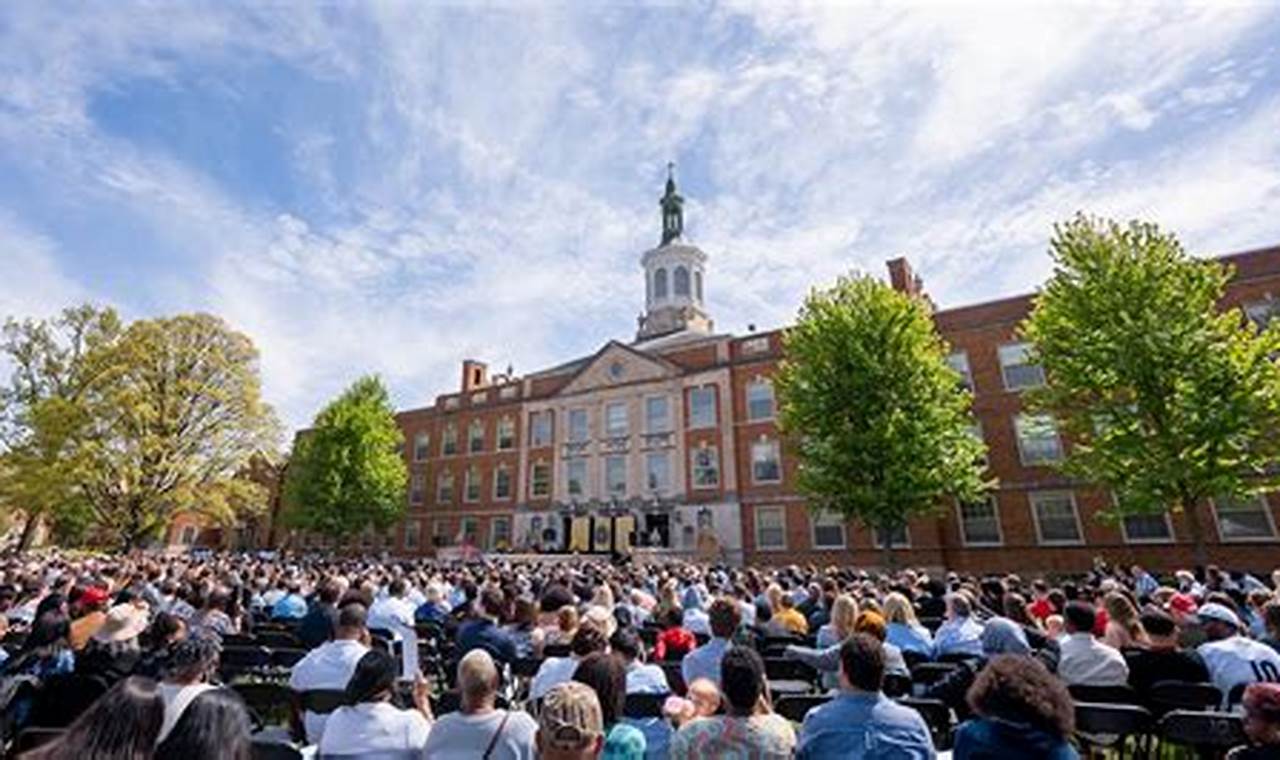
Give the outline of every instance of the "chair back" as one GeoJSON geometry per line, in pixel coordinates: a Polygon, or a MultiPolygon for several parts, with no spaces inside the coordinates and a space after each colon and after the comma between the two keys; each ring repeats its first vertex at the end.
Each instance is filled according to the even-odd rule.
{"type": "Polygon", "coordinates": [[[279,647],[271,650],[270,655],[270,659],[272,667],[291,668],[307,655],[307,650],[299,647],[279,647]]]}
{"type": "Polygon", "coordinates": [[[1068,690],[1075,701],[1080,702],[1137,705],[1141,704],[1141,700],[1133,689],[1127,685],[1109,686],[1097,686],[1076,684],[1068,686],[1068,690]]]}
{"type": "Polygon", "coordinates": [[[1144,708],[1130,705],[1076,702],[1075,709],[1077,740],[1086,746],[1118,749],[1122,757],[1128,736],[1144,737],[1151,732],[1155,722],[1152,714],[1144,708]]]}
{"type": "Polygon", "coordinates": [[[929,657],[924,653],[913,650],[907,650],[903,649],[901,652],[904,660],[909,669],[914,669],[915,666],[929,662],[929,657]]]}
{"type": "Polygon", "coordinates": [[[832,697],[827,694],[815,694],[811,695],[788,695],[780,696],[774,705],[774,710],[780,715],[792,722],[801,723],[809,711],[830,701],[832,697]]]}
{"type": "Polygon", "coordinates": [[[294,634],[288,631],[270,630],[258,632],[254,638],[253,643],[273,648],[280,647],[299,647],[300,643],[294,634]]]}
{"type": "Polygon", "coordinates": [[[1175,709],[1198,711],[1207,711],[1216,708],[1222,701],[1222,694],[1212,683],[1199,683],[1170,680],[1154,683],[1144,695],[1148,704],[1156,714],[1160,715],[1175,709]]]}
{"type": "Polygon", "coordinates": [[[882,687],[883,692],[889,697],[910,696],[912,691],[912,681],[911,677],[898,673],[891,673],[884,676],[882,687]]]}
{"type": "Polygon", "coordinates": [[[632,719],[657,718],[662,717],[663,706],[670,694],[632,693],[625,696],[624,716],[632,719]]]}
{"type": "Polygon", "coordinates": [[[1174,710],[1163,717],[1159,723],[1159,734],[1165,741],[1194,747],[1198,750],[1225,750],[1245,743],[1247,739],[1244,733],[1242,717],[1238,715],[1218,712],[1174,710]]]}
{"type": "Polygon", "coordinates": [[[542,664],[543,660],[536,658],[529,657],[525,658],[519,658],[510,664],[512,675],[516,677],[531,678],[535,676],[542,664]]]}
{"type": "Polygon", "coordinates": [[[925,721],[929,728],[932,736],[935,748],[940,751],[950,748],[952,737],[952,727],[951,712],[948,706],[940,700],[919,698],[898,698],[898,703],[916,710],[925,721]]]}
{"type": "Polygon", "coordinates": [[[300,750],[289,744],[259,739],[254,739],[251,744],[251,760],[302,760],[303,756],[300,750]]]}
{"type": "Polygon", "coordinates": [[[771,680],[785,680],[817,682],[817,671],[812,667],[804,662],[778,657],[766,657],[764,660],[766,676],[771,680]]]}
{"type": "Polygon", "coordinates": [[[911,677],[914,684],[928,685],[937,682],[961,666],[953,663],[933,662],[923,662],[911,668],[911,677]]]}

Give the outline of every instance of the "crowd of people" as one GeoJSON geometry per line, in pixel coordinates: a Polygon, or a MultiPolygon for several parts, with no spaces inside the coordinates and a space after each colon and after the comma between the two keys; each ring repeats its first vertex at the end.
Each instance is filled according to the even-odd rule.
{"type": "Polygon", "coordinates": [[[266,628],[287,633],[306,653],[289,666],[287,685],[301,697],[300,725],[284,739],[322,757],[543,758],[712,758],[935,757],[936,728],[898,695],[939,701],[956,717],[953,757],[1076,758],[1074,708],[1082,689],[1130,689],[1139,701],[1161,680],[1214,685],[1224,710],[1241,711],[1248,740],[1237,756],[1277,757],[1280,746],[1280,570],[1267,578],[1213,567],[1158,576],[1141,567],[1105,567],[1076,578],[981,577],[911,570],[877,574],[852,567],[733,568],[672,561],[652,566],[595,561],[449,564],[412,560],[235,555],[108,558],[48,554],[0,559],[0,697],[6,741],[16,741],[28,727],[65,727],[24,758],[250,758],[254,740],[270,733],[223,678],[225,651],[266,628]],[[802,716],[783,717],[769,672],[779,660],[804,665],[818,674],[812,691],[827,695],[802,716]],[[644,698],[660,707],[634,716],[626,705],[644,698]],[[932,680],[916,678],[927,663],[947,663],[932,680]],[[309,695],[337,695],[326,705],[309,695]]]}

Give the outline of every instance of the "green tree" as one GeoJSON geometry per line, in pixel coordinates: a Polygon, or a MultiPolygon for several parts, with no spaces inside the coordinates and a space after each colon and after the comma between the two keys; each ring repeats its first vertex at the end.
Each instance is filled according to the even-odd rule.
{"type": "Polygon", "coordinates": [[[1110,487],[1116,496],[1111,518],[1178,510],[1185,515],[1197,562],[1208,561],[1200,509],[1211,497],[1240,497],[1274,488],[1280,477],[1280,370],[1274,358],[1280,350],[1280,331],[1274,326],[1260,331],[1237,310],[1219,307],[1232,270],[1220,263],[1194,259],[1185,252],[1176,237],[1149,224],[1134,222],[1125,225],[1081,215],[1057,227],[1050,247],[1056,268],[1021,331],[1033,343],[1032,358],[1044,367],[1048,384],[1028,394],[1030,406],[1054,415],[1073,444],[1061,467],[1066,473],[1110,487]]]}
{"type": "Polygon", "coordinates": [[[407,468],[399,449],[403,441],[386,388],[377,376],[366,376],[356,381],[318,414],[311,428],[298,436],[285,475],[285,520],[288,525],[330,537],[349,536],[371,527],[383,531],[403,516],[406,498],[407,468]]]}
{"type": "Polygon", "coordinates": [[[90,389],[102,379],[101,366],[87,360],[118,343],[123,328],[114,310],[85,305],[66,309],[52,320],[7,320],[0,349],[13,369],[9,381],[0,388],[0,503],[10,514],[21,513],[25,519],[17,550],[26,550],[41,519],[47,521],[57,537],[66,538],[85,533],[87,505],[79,486],[83,473],[74,451],[86,423],[84,402],[90,389]]]}
{"type": "Polygon", "coordinates": [[[983,478],[984,444],[971,434],[970,395],[946,361],[947,348],[935,329],[928,305],[867,276],[842,277],[832,289],[812,292],[801,309],[797,323],[784,334],[785,357],[774,380],[779,398],[781,426],[798,458],[797,488],[809,499],[810,509],[836,513],[880,531],[886,565],[893,563],[892,536],[913,517],[936,509],[945,495],[966,501],[979,498],[989,485],[983,478]]]}

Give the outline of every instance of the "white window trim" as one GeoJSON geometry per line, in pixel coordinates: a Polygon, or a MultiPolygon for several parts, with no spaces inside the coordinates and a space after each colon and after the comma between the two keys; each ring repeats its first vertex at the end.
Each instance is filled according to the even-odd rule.
{"type": "Polygon", "coordinates": [[[466,528],[469,522],[473,525],[474,529],[470,534],[475,536],[478,541],[480,536],[479,525],[479,518],[474,516],[465,516],[460,519],[459,526],[459,534],[464,541],[469,533],[466,528]]]}
{"type": "Polygon", "coordinates": [[[717,446],[710,445],[708,446],[699,446],[690,448],[689,457],[689,473],[690,485],[693,490],[706,491],[720,489],[721,473],[719,454],[717,446]],[[711,452],[715,463],[716,483],[711,485],[705,484],[698,484],[696,476],[696,467],[694,458],[698,451],[702,450],[706,450],[711,452]]]}
{"type": "Polygon", "coordinates": [[[764,505],[753,508],[753,523],[755,550],[761,552],[782,552],[787,551],[786,510],[785,506],[764,505]],[[763,510],[778,511],[782,517],[782,540],[780,545],[766,547],[761,545],[760,541],[761,529],[760,515],[763,510]]]}
{"type": "Polygon", "coordinates": [[[644,491],[648,493],[668,494],[671,490],[672,482],[672,476],[671,457],[667,451],[652,451],[645,454],[644,491]],[[650,475],[653,473],[649,463],[659,458],[665,462],[666,479],[666,483],[655,489],[650,486],[650,475]]]}
{"type": "Polygon", "coordinates": [[[492,470],[494,475],[493,480],[492,497],[494,501],[508,501],[512,499],[514,490],[511,472],[511,468],[505,465],[499,465],[492,470]],[[499,481],[498,472],[507,472],[507,495],[501,497],[498,493],[498,485],[499,481]]]}
{"type": "MultiPolygon", "coordinates": [[[[912,546],[912,539],[910,525],[904,525],[903,529],[905,533],[905,541],[901,543],[894,543],[891,548],[895,549],[910,549],[912,546]]],[[[877,549],[884,549],[880,543],[876,528],[870,531],[872,541],[877,549]]]]}
{"type": "Polygon", "coordinates": [[[509,416],[505,416],[498,421],[496,428],[495,445],[497,451],[509,451],[516,449],[517,433],[517,428],[514,418],[509,416]],[[504,425],[510,425],[511,435],[509,441],[509,445],[503,446],[502,430],[504,425]]]}
{"type": "Polygon", "coordinates": [[[1221,522],[1218,512],[1217,499],[1210,499],[1215,529],[1220,543],[1235,543],[1239,544],[1276,542],[1277,538],[1276,527],[1271,506],[1265,495],[1259,494],[1254,496],[1255,500],[1261,503],[1270,531],[1270,537],[1224,537],[1221,528],[1221,522]]]}
{"type": "MultiPolygon", "coordinates": [[[[1140,537],[1134,538],[1129,536],[1128,527],[1125,520],[1122,516],[1119,521],[1122,535],[1126,544],[1145,545],[1151,545],[1172,544],[1176,542],[1176,538],[1172,522],[1168,511],[1161,512],[1167,531],[1167,536],[1162,538],[1148,538],[1140,537]]],[[[1134,516],[1150,516],[1148,515],[1131,515],[1134,516]]]]}
{"type": "Polygon", "coordinates": [[[997,347],[997,360],[1000,366],[1002,383],[1004,390],[1016,393],[1031,388],[1039,387],[1044,384],[1043,379],[1043,366],[1041,369],[1042,380],[1039,384],[1016,387],[1011,386],[1006,373],[1006,365],[1001,355],[1001,349],[1011,347],[1029,345],[1024,341],[1015,341],[1015,342],[999,344],[997,347]]]}
{"type": "Polygon", "coordinates": [[[956,515],[962,546],[978,548],[1004,546],[1003,528],[999,502],[995,495],[987,495],[986,500],[992,505],[998,539],[994,542],[976,541],[969,541],[964,526],[965,522],[962,509],[963,505],[959,500],[955,500],[956,515]]]}
{"type": "Polygon", "coordinates": [[[616,497],[623,498],[630,490],[629,466],[628,456],[623,455],[608,455],[603,458],[601,469],[601,492],[606,500],[616,497]],[[623,476],[622,490],[619,494],[614,493],[609,480],[609,462],[621,460],[623,476]]]}
{"type": "Polygon", "coordinates": [[[469,468],[464,471],[464,478],[462,499],[464,503],[477,503],[481,501],[483,486],[483,477],[478,467],[474,468],[469,468]],[[476,479],[480,482],[476,483],[476,495],[473,499],[470,495],[472,483],[471,473],[473,470],[476,474],[476,479]]]}
{"type": "Polygon", "coordinates": [[[442,429],[440,441],[440,446],[441,456],[456,456],[459,451],[457,428],[454,423],[450,423],[442,429]],[[447,451],[446,446],[451,440],[454,450],[451,452],[447,451]]]}
{"type": "Polygon", "coordinates": [[[468,425],[467,430],[467,454],[473,454],[485,452],[485,442],[486,437],[484,423],[479,420],[475,420],[468,425]],[[480,433],[478,437],[480,444],[480,448],[473,448],[473,441],[478,439],[472,433],[478,428],[480,433]]]}
{"type": "Polygon", "coordinates": [[[645,433],[651,435],[657,435],[669,433],[673,431],[672,406],[670,396],[666,394],[653,394],[644,397],[643,405],[644,411],[644,415],[645,433]],[[663,429],[649,429],[649,402],[654,399],[661,399],[665,401],[666,411],[664,425],[663,429]]]}
{"type": "Polygon", "coordinates": [[[760,485],[774,485],[782,483],[783,479],[783,468],[781,446],[779,439],[765,437],[761,437],[752,442],[749,451],[751,474],[752,483],[760,485]],[[776,479],[768,480],[759,479],[756,474],[754,451],[755,445],[763,443],[769,443],[772,443],[775,451],[778,475],[776,479]]]}
{"type": "Polygon", "coordinates": [[[530,448],[540,448],[554,445],[554,412],[548,409],[530,412],[529,431],[529,444],[530,448]],[[539,439],[535,438],[537,424],[533,418],[547,420],[547,434],[545,438],[539,439]]]}
{"type": "Polygon", "coordinates": [[[585,443],[590,441],[591,437],[591,416],[589,410],[585,407],[577,407],[565,410],[565,441],[571,443],[585,443]],[[573,417],[576,412],[580,412],[586,420],[584,434],[580,440],[573,437],[573,417]]]}
{"type": "Polygon", "coordinates": [[[496,550],[498,537],[496,528],[500,522],[505,521],[507,525],[507,540],[508,548],[510,548],[512,532],[512,525],[509,517],[499,515],[491,518],[489,522],[489,533],[488,548],[492,550],[496,550]]]}
{"type": "Polygon", "coordinates": [[[1073,491],[1059,490],[1046,490],[1044,491],[1031,491],[1027,493],[1028,506],[1031,511],[1038,546],[1080,546],[1086,543],[1079,507],[1073,491]],[[1065,494],[1071,503],[1077,530],[1077,540],[1048,540],[1044,539],[1039,520],[1038,510],[1036,508],[1037,497],[1057,497],[1065,494]]]}
{"type": "Polygon", "coordinates": [[[456,478],[452,472],[443,472],[438,475],[436,480],[435,499],[435,503],[452,503],[455,499],[456,478]],[[449,495],[448,499],[442,499],[441,496],[445,481],[448,481],[449,495]]]}
{"type": "MultiPolygon", "coordinates": [[[[830,515],[836,518],[836,524],[840,529],[840,533],[841,539],[839,544],[829,544],[819,545],[817,539],[818,516],[810,512],[808,518],[810,529],[810,542],[812,550],[843,550],[847,549],[848,543],[848,529],[845,521],[837,515],[830,515]]],[[[833,527],[829,525],[825,527],[833,527]]]]}
{"type": "Polygon", "coordinates": [[[530,464],[530,473],[529,488],[530,498],[536,498],[541,499],[550,497],[552,488],[552,465],[544,461],[537,461],[530,464]],[[545,492],[541,493],[537,493],[535,487],[536,478],[535,475],[539,467],[546,468],[547,475],[545,492]]]}
{"type": "Polygon", "coordinates": [[[588,494],[589,467],[584,459],[576,459],[564,459],[565,493],[568,498],[585,498],[588,494]],[[572,493],[571,488],[574,479],[570,470],[572,464],[582,462],[582,477],[578,480],[581,491],[577,494],[572,493]]]}
{"type": "MultiPolygon", "coordinates": [[[[948,366],[962,376],[962,384],[972,391],[974,387],[972,368],[967,351],[963,349],[952,349],[946,358],[946,362],[948,366]],[[951,360],[953,356],[960,356],[959,363],[963,365],[963,371],[954,366],[951,360]]],[[[1002,375],[1003,373],[1003,364],[1002,366],[1002,375]]]]}
{"type": "Polygon", "coordinates": [[[752,423],[768,422],[776,419],[777,407],[776,395],[770,378],[763,375],[755,375],[746,385],[744,389],[744,397],[746,417],[746,421],[752,423]],[[767,416],[755,417],[751,416],[751,388],[757,386],[763,386],[769,388],[771,413],[767,416]]]}
{"type": "Polygon", "coordinates": [[[406,523],[402,541],[402,546],[407,550],[416,550],[420,548],[421,544],[421,523],[418,521],[411,521],[406,523]],[[414,536],[413,544],[411,547],[409,539],[410,535],[414,536]]]}
{"type": "Polygon", "coordinates": [[[412,456],[414,462],[423,462],[430,458],[429,450],[430,446],[430,435],[426,433],[419,433],[414,435],[412,456]],[[419,440],[423,440],[424,443],[420,450],[418,444],[419,440]],[[422,452],[422,456],[418,455],[422,452]]]}
{"type": "Polygon", "coordinates": [[[630,435],[631,430],[631,426],[629,405],[624,401],[614,401],[605,403],[604,414],[604,437],[609,438],[618,438],[630,435]],[[615,432],[610,429],[610,423],[611,411],[620,407],[623,411],[623,421],[624,429],[620,432],[615,432]]]}
{"type": "Polygon", "coordinates": [[[701,384],[703,385],[690,386],[688,390],[689,404],[689,414],[686,423],[687,429],[694,430],[714,429],[718,424],[719,418],[717,385],[711,384],[701,384]],[[695,424],[693,397],[695,390],[709,390],[711,397],[711,422],[704,424],[695,424]]]}
{"type": "Polygon", "coordinates": [[[1019,463],[1024,467],[1052,467],[1056,463],[1063,461],[1066,455],[1062,437],[1058,430],[1056,421],[1050,418],[1054,428],[1054,436],[1057,441],[1059,454],[1058,458],[1033,462],[1028,462],[1023,448],[1023,444],[1019,429],[1018,420],[1023,417],[1050,417],[1046,415],[1027,414],[1019,412],[1013,415],[1014,438],[1019,457],[1019,463]]]}

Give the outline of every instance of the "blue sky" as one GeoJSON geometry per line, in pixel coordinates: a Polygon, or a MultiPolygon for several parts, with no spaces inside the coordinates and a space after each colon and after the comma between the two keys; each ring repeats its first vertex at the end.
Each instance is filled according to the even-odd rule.
{"type": "Polygon", "coordinates": [[[260,346],[266,394],[289,426],[305,424],[322,403],[362,372],[380,372],[402,406],[418,406],[455,387],[463,356],[529,372],[632,335],[644,294],[638,259],[659,235],[657,200],[667,160],[677,161],[691,238],[710,254],[707,300],[721,330],[786,324],[807,290],[853,268],[882,273],[885,259],[906,254],[943,307],[1030,290],[1047,276],[1050,225],[1079,211],[1156,220],[1206,255],[1280,243],[1280,7],[1275,4],[803,5],[689,2],[651,6],[510,3],[475,9],[419,3],[67,3],[17,0],[0,4],[0,314],[43,316],[80,299],[111,303],[131,318],[204,309],[221,315],[260,346]]]}

